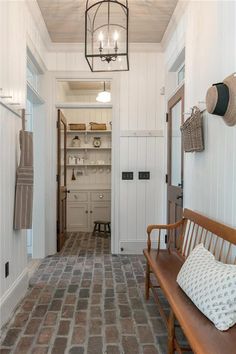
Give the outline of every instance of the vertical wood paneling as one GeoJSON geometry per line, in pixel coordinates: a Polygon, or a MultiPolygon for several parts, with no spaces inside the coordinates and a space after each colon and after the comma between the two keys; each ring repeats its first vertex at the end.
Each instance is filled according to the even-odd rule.
{"type": "Polygon", "coordinates": [[[0,277],[0,281],[1,285],[0,290],[0,298],[22,272],[26,265],[27,258],[26,253],[26,237],[24,231],[13,231],[14,198],[15,190],[15,176],[19,155],[18,133],[21,128],[21,120],[5,109],[0,106],[1,156],[1,183],[0,188],[1,192],[0,205],[0,222],[1,256],[0,256],[2,267],[4,267],[5,262],[9,261],[10,269],[10,274],[8,278],[4,278],[4,272],[1,272],[0,277]]]}
{"type": "MultiPolygon", "coordinates": [[[[10,288],[13,284],[16,285],[19,277],[26,269],[27,263],[26,231],[13,231],[13,220],[16,170],[19,160],[19,131],[22,126],[22,120],[0,105],[0,149],[1,153],[0,186],[0,293],[0,303],[2,307],[2,299],[6,296],[11,296],[10,288]],[[10,272],[9,276],[5,279],[4,268],[4,264],[9,260],[10,272]]],[[[43,45],[38,30],[27,9],[25,1],[5,1],[0,1],[0,27],[1,39],[0,62],[0,88],[2,88],[1,95],[9,95],[13,97],[4,101],[7,103],[19,103],[21,108],[25,108],[26,96],[26,57],[27,35],[30,35],[31,39],[43,59],[43,45]]],[[[16,306],[19,298],[11,298],[11,307],[6,310],[10,316],[14,306],[16,306]]],[[[26,286],[25,281],[21,291],[26,286]]]]}
{"type": "MultiPolygon", "coordinates": [[[[203,4],[199,2],[192,2],[188,8],[186,30],[186,112],[192,106],[205,99],[205,94],[208,87],[217,82],[221,82],[225,77],[236,71],[236,2],[207,2],[203,4]],[[227,38],[226,42],[223,38],[227,38]]],[[[235,186],[236,164],[236,152],[235,148],[236,132],[236,127],[228,127],[221,118],[214,115],[204,114],[205,141],[206,149],[203,153],[185,154],[185,173],[184,206],[196,210],[228,224],[236,226],[236,210],[235,206],[236,194],[235,186]]]]}

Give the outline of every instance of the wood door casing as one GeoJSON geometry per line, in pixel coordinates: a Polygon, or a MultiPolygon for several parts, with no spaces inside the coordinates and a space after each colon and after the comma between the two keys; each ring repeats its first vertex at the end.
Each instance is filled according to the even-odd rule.
{"type": "Polygon", "coordinates": [[[57,153],[57,251],[59,252],[62,248],[65,242],[66,236],[67,214],[66,208],[67,200],[67,178],[66,171],[67,173],[66,164],[66,139],[67,123],[65,118],[60,110],[58,110],[57,133],[58,144],[57,153]]]}
{"type": "MultiPolygon", "coordinates": [[[[176,108],[178,103],[181,111],[180,124],[183,124],[184,118],[184,86],[182,86],[176,93],[168,102],[168,140],[167,147],[168,145],[167,160],[167,223],[173,223],[182,218],[183,210],[183,170],[184,166],[183,157],[184,156],[183,151],[182,138],[181,141],[181,162],[179,167],[182,171],[179,171],[179,181],[178,185],[172,183],[172,172],[173,163],[172,159],[174,158],[173,153],[172,147],[173,139],[173,130],[172,132],[174,118],[172,113],[175,106],[176,108]]],[[[180,134],[180,129],[178,133],[180,134]]]]}

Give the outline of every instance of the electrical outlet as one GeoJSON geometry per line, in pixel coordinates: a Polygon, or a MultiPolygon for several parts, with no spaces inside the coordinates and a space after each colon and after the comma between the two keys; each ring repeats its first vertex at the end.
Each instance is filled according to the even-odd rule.
{"type": "Polygon", "coordinates": [[[122,180],[133,180],[133,172],[122,172],[122,180]]]}
{"type": "Polygon", "coordinates": [[[149,180],[150,178],[150,172],[148,171],[140,171],[139,174],[139,179],[142,180],[149,180]]]}
{"type": "Polygon", "coordinates": [[[6,262],[5,265],[5,277],[6,279],[9,275],[9,262],[6,262]]]}

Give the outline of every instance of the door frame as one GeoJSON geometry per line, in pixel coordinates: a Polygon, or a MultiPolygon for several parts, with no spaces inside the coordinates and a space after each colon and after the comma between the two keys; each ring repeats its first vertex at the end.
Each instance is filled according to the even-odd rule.
{"type": "MultiPolygon", "coordinates": [[[[119,197],[120,193],[120,122],[120,74],[116,72],[106,73],[103,72],[99,73],[84,72],[74,71],[70,72],[66,71],[53,71],[51,74],[53,80],[52,89],[53,90],[52,103],[55,109],[54,111],[53,118],[52,129],[54,129],[57,115],[57,109],[59,108],[63,109],[68,108],[76,108],[76,103],[73,105],[66,104],[57,100],[57,85],[58,81],[111,81],[111,86],[112,100],[111,104],[112,112],[112,169],[111,173],[112,177],[111,199],[111,231],[112,235],[111,240],[111,254],[117,254],[121,253],[120,246],[120,218],[119,214],[120,208],[120,201],[119,197]]],[[[56,190],[55,186],[56,164],[53,167],[54,173],[50,179],[49,183],[52,190],[56,190]]],[[[53,140],[51,143],[52,151],[52,158],[55,162],[55,144],[55,134],[53,140]]],[[[56,208],[56,199],[53,197],[53,203],[56,208]]],[[[51,217],[56,219],[56,213],[51,217]]],[[[51,91],[48,90],[48,94],[51,95],[51,91]]],[[[57,234],[54,230],[53,235],[57,234]]],[[[47,87],[44,89],[48,89],[48,85],[47,87]]]]}
{"type": "MultiPolygon", "coordinates": [[[[171,142],[172,120],[172,115],[171,111],[174,106],[179,102],[182,101],[181,106],[182,115],[181,124],[185,123],[184,122],[184,112],[185,90],[185,85],[183,84],[174,94],[168,101],[167,106],[168,110],[167,129],[167,181],[167,193],[166,197],[167,217],[167,224],[169,223],[170,219],[169,205],[168,200],[169,202],[168,193],[168,188],[171,184],[171,161],[172,155],[171,146],[171,142]]],[[[181,183],[182,193],[183,195],[184,179],[184,154],[182,138],[181,139],[181,149],[182,153],[181,166],[181,183]]],[[[182,200],[182,209],[183,207],[183,198],[182,200]]]]}
{"type": "Polygon", "coordinates": [[[57,111],[57,251],[60,251],[65,241],[65,237],[67,221],[67,190],[66,186],[67,180],[66,155],[66,148],[67,138],[66,134],[67,130],[67,123],[65,118],[63,114],[59,108],[57,111]],[[61,131],[60,127],[61,121],[64,125],[64,178],[63,176],[64,182],[64,187],[61,187],[61,156],[62,158],[61,151],[60,147],[61,145],[61,131]],[[62,193],[66,194],[65,195],[65,228],[61,234],[61,231],[60,219],[61,211],[61,205],[62,193]]]}

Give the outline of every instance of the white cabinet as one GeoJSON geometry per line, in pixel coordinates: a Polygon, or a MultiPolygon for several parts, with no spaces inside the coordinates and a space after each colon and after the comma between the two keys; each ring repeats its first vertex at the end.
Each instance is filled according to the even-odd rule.
{"type": "Polygon", "coordinates": [[[99,220],[111,221],[111,194],[110,190],[87,191],[83,191],[71,190],[68,195],[67,206],[67,231],[75,231],[92,232],[94,225],[94,221],[99,220]]]}
{"type": "Polygon", "coordinates": [[[87,232],[89,229],[89,217],[88,204],[86,203],[72,202],[68,202],[67,205],[67,230],[70,231],[82,231],[87,232]]]}

